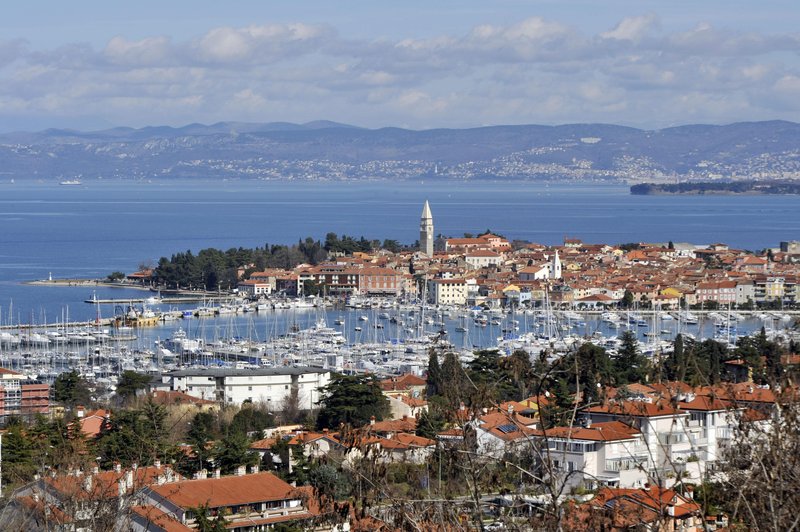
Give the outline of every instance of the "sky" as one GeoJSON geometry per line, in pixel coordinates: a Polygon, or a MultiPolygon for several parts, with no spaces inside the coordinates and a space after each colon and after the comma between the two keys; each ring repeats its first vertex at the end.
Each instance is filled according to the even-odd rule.
{"type": "Polygon", "coordinates": [[[692,123],[721,123],[777,119],[800,121],[800,7],[795,0],[667,0],[663,1],[579,0],[417,0],[391,1],[176,0],[98,1],[31,0],[5,3],[0,15],[0,132],[65,127],[83,130],[228,121],[254,122],[331,120],[365,127],[454,128],[504,124],[614,123],[649,129],[692,123]]]}

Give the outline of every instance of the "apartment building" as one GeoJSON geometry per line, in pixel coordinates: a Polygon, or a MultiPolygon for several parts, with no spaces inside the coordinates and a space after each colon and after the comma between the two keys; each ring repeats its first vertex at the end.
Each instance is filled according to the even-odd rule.
{"type": "Polygon", "coordinates": [[[277,407],[288,396],[296,394],[301,408],[312,408],[322,397],[321,389],[330,382],[330,371],[315,368],[297,367],[246,369],[218,368],[200,368],[184,369],[166,373],[162,377],[163,388],[184,393],[202,399],[217,401],[223,404],[234,404],[239,405],[246,401],[251,402],[263,402],[277,407]]]}
{"type": "Polygon", "coordinates": [[[0,418],[4,419],[8,416],[15,415],[24,417],[49,413],[50,407],[50,386],[30,379],[24,374],[0,367],[0,418]]]}
{"type": "Polygon", "coordinates": [[[595,489],[601,485],[613,487],[642,487],[647,481],[646,466],[649,459],[649,454],[643,433],[636,428],[619,421],[610,421],[594,424],[587,419],[581,427],[556,427],[542,431],[536,436],[539,458],[542,464],[548,464],[543,470],[564,474],[567,484],[572,487],[595,489]]]}

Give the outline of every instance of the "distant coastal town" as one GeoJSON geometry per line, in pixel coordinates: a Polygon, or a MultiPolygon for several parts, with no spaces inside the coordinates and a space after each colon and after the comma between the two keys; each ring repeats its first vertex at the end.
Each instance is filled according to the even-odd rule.
{"type": "Polygon", "coordinates": [[[642,522],[696,531],[702,522],[726,527],[729,515],[702,502],[707,493],[728,508],[728,486],[741,482],[743,471],[734,460],[741,448],[758,454],[760,442],[776,434],[775,415],[797,392],[792,382],[799,374],[800,241],[786,241],[762,250],[738,250],[721,243],[695,244],[683,242],[588,243],[568,236],[556,247],[509,239],[490,230],[448,238],[436,233],[432,206],[425,202],[419,220],[419,240],[411,245],[328,233],[323,241],[308,238],[296,244],[177,253],[132,273],[112,272],[104,280],[46,279],[35,283],[49,285],[138,287],[140,300],[86,300],[99,309],[95,323],[15,324],[0,330],[2,445],[2,484],[12,503],[3,524],[52,519],[68,527],[105,531],[122,523],[134,530],[264,530],[268,528],[337,530],[341,522],[358,531],[422,521],[424,530],[472,520],[474,525],[594,522],[606,527],[631,517],[595,510],[598,498],[625,506],[630,498],[656,496],[659,504],[641,498],[642,522]],[[415,503],[387,506],[386,495],[432,506],[438,514],[417,513],[415,503]],[[100,319],[100,305],[115,305],[115,316],[100,319]]]}

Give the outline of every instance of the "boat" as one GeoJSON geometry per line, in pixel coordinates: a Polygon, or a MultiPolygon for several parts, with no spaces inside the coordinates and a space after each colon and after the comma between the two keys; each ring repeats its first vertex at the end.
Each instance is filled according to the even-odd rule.
{"type": "Polygon", "coordinates": [[[65,180],[60,182],[60,185],[65,186],[73,186],[82,185],[82,181],[78,179],[73,179],[71,180],[65,180]]]}

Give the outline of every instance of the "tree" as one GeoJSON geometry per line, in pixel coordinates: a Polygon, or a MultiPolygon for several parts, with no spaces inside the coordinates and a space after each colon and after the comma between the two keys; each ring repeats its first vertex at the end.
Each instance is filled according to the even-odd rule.
{"type": "Polygon", "coordinates": [[[453,411],[459,407],[462,402],[469,402],[472,395],[469,381],[460,360],[454,352],[451,351],[446,353],[441,368],[441,386],[438,392],[444,399],[449,411],[453,411]]]}
{"type": "Polygon", "coordinates": [[[422,412],[417,420],[416,431],[415,430],[416,435],[435,440],[440,432],[444,429],[445,419],[438,409],[429,408],[428,410],[422,412]]]}
{"type": "Polygon", "coordinates": [[[107,276],[107,280],[111,282],[115,282],[123,280],[126,276],[123,272],[119,271],[114,271],[107,276]]]}
{"type": "Polygon", "coordinates": [[[275,426],[275,420],[273,415],[268,412],[263,408],[250,404],[246,404],[234,415],[229,428],[229,432],[238,432],[245,434],[256,431],[261,431],[266,428],[275,426]]]}
{"type": "Polygon", "coordinates": [[[383,242],[381,247],[386,250],[392,253],[398,253],[401,249],[401,247],[397,240],[386,239],[383,242]]]}
{"type": "Polygon", "coordinates": [[[62,373],[57,376],[53,383],[54,399],[58,402],[70,407],[78,405],[86,405],[91,402],[90,383],[79,374],[76,369],[71,371],[62,373]]]}
{"type": "Polygon", "coordinates": [[[315,489],[319,495],[329,500],[338,500],[345,497],[349,494],[350,486],[349,478],[331,464],[322,464],[311,468],[308,475],[308,481],[315,489]]]}
{"type": "Polygon", "coordinates": [[[427,386],[426,395],[429,398],[440,394],[440,390],[442,386],[442,371],[438,359],[437,349],[433,348],[429,352],[429,358],[426,379],[427,386]]]}
{"type": "Polygon", "coordinates": [[[621,337],[622,343],[617,357],[614,362],[615,372],[619,384],[638,383],[644,381],[648,373],[648,363],[646,358],[639,352],[638,341],[635,335],[632,331],[625,331],[621,337]]]}
{"type": "Polygon", "coordinates": [[[2,479],[4,485],[25,482],[32,480],[36,470],[36,465],[33,458],[34,454],[34,443],[29,437],[21,424],[14,424],[7,429],[3,437],[2,445],[3,459],[2,479]]]}
{"type": "Polygon", "coordinates": [[[321,401],[322,407],[317,418],[317,428],[334,428],[343,423],[356,427],[362,426],[368,423],[373,416],[379,421],[389,414],[389,402],[382,392],[378,382],[375,378],[362,375],[348,375],[334,374],[331,381],[323,390],[324,397],[321,401]]]}
{"type": "Polygon", "coordinates": [[[666,362],[665,367],[668,379],[682,381],[685,375],[685,360],[683,335],[678,334],[675,339],[672,352],[666,362]]]}
{"type": "Polygon", "coordinates": [[[166,408],[149,400],[139,408],[116,411],[112,417],[103,424],[95,446],[100,458],[101,464],[105,467],[111,466],[114,462],[118,462],[127,467],[133,464],[146,465],[151,463],[156,459],[162,459],[171,453],[171,447],[168,442],[169,434],[166,425],[166,408]]]}
{"type": "Polygon", "coordinates": [[[250,449],[250,441],[244,433],[236,431],[230,433],[219,442],[215,452],[215,462],[220,468],[223,474],[228,474],[233,473],[239,466],[249,466],[256,465],[259,460],[258,454],[250,449]]]}
{"type": "Polygon", "coordinates": [[[126,370],[121,375],[118,382],[116,392],[121,401],[126,401],[135,396],[138,391],[146,388],[151,383],[151,377],[148,375],[135,372],[136,371],[126,370]]]}
{"type": "Polygon", "coordinates": [[[200,532],[226,532],[226,521],[220,513],[215,517],[212,516],[207,503],[204,504],[195,508],[191,508],[190,511],[195,515],[195,523],[196,529],[200,532]]]}
{"type": "Polygon", "coordinates": [[[624,308],[631,308],[634,302],[634,298],[632,293],[630,290],[626,289],[624,293],[623,297],[620,301],[620,306],[624,308]]]}

